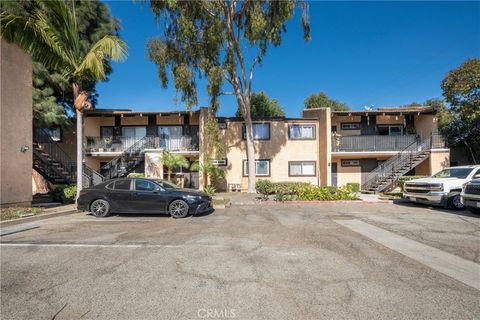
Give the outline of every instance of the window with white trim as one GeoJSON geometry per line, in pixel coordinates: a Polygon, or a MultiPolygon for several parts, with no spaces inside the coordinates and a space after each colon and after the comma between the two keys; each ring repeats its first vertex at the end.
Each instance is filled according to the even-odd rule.
{"type": "Polygon", "coordinates": [[[289,125],[289,138],[293,140],[298,140],[315,139],[315,125],[311,124],[293,124],[289,125]]]}
{"type": "MultiPolygon", "coordinates": [[[[270,176],[270,160],[260,159],[262,160],[255,160],[256,168],[256,176],[270,176]]],[[[248,176],[248,162],[247,160],[243,160],[243,176],[248,176]]]]}
{"type": "Polygon", "coordinates": [[[360,130],[360,123],[341,123],[341,129],[344,130],[360,130]]]}
{"type": "Polygon", "coordinates": [[[227,164],[227,159],[212,159],[211,161],[212,165],[221,166],[226,166],[227,164]]]}
{"type": "Polygon", "coordinates": [[[350,159],[346,160],[341,160],[341,163],[342,167],[353,167],[360,166],[360,160],[358,159],[350,159]]]}
{"type": "Polygon", "coordinates": [[[316,174],[316,162],[314,161],[292,161],[290,162],[289,163],[289,176],[315,176],[316,174]]]}
{"type": "MultiPolygon", "coordinates": [[[[270,140],[270,123],[254,123],[252,124],[253,130],[253,139],[256,140],[270,140]]],[[[242,137],[245,141],[246,137],[246,128],[245,123],[242,127],[242,137]]]]}

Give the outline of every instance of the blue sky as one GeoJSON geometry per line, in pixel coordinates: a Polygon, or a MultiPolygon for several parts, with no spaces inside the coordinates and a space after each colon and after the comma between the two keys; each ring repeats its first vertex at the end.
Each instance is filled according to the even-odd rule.
{"type": "MultiPolygon", "coordinates": [[[[422,102],[430,98],[441,97],[440,84],[446,73],[460,64],[466,59],[480,56],[480,2],[310,2],[310,12],[312,39],[308,43],[303,41],[298,14],[287,24],[287,32],[280,47],[270,49],[261,66],[255,70],[253,91],[264,91],[272,98],[276,98],[284,108],[287,116],[296,117],[300,115],[304,99],[310,94],[324,91],[331,97],[346,103],[353,109],[359,109],[366,105],[375,107],[403,105],[414,101],[422,102]]],[[[147,40],[161,33],[148,6],[139,2],[123,1],[106,1],[113,15],[119,19],[122,27],[121,35],[129,47],[129,57],[124,63],[113,63],[114,70],[108,82],[100,83],[97,87],[100,96],[97,108],[130,108],[137,111],[155,111],[184,110],[184,106],[178,101],[173,86],[163,90],[158,80],[156,66],[148,60],[145,47],[147,40]]],[[[231,116],[237,111],[234,96],[224,96],[221,101],[220,116],[231,116]]],[[[199,104],[206,107],[208,100],[204,86],[199,85],[199,104]]]]}

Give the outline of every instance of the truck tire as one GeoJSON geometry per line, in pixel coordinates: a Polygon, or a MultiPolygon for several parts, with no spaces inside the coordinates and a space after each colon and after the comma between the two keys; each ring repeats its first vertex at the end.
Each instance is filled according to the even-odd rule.
{"type": "Polygon", "coordinates": [[[454,194],[448,198],[447,199],[447,208],[449,209],[456,210],[460,210],[464,209],[464,206],[460,198],[460,193],[455,193],[457,194],[454,194]]]}

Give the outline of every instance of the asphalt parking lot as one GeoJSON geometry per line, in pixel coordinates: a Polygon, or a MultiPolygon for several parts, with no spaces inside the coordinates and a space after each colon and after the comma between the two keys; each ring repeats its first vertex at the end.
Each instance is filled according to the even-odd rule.
{"type": "Polygon", "coordinates": [[[480,219],[465,212],[459,213],[419,206],[383,203],[325,204],[320,205],[254,205],[236,206],[207,215],[177,220],[164,216],[143,216],[123,215],[100,219],[81,213],[39,221],[39,228],[1,237],[1,319],[476,319],[480,318],[480,219]]]}

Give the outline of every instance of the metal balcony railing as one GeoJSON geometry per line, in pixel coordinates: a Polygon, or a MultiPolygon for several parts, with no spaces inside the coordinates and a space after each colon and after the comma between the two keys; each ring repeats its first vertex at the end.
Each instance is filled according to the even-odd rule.
{"type": "Polygon", "coordinates": [[[198,136],[182,136],[178,138],[167,138],[155,136],[139,137],[128,137],[124,136],[108,137],[98,137],[86,136],[86,153],[99,152],[124,152],[140,140],[146,138],[148,148],[161,148],[167,151],[198,151],[199,149],[198,136]]]}
{"type": "Polygon", "coordinates": [[[417,140],[417,135],[411,135],[388,136],[380,135],[364,135],[346,136],[332,135],[332,152],[350,152],[373,151],[400,151],[402,150],[417,140]]]}

